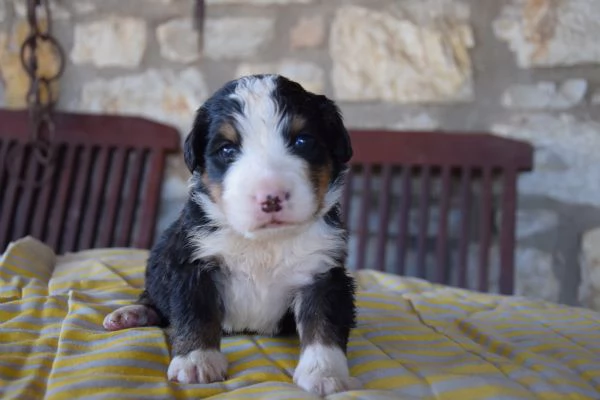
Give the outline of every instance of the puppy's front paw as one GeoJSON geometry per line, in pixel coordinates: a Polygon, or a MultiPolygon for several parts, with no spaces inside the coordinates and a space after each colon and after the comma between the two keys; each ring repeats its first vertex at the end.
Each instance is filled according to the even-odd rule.
{"type": "Polygon", "coordinates": [[[159,320],[158,314],[152,309],[143,305],[128,305],[119,308],[106,316],[103,322],[104,328],[110,331],[139,327],[149,326],[157,324],[159,320]]]}
{"type": "Polygon", "coordinates": [[[210,383],[224,380],[226,376],[228,363],[226,358],[220,351],[214,350],[195,350],[184,356],[176,356],[171,362],[168,369],[168,379],[182,383],[210,383]]]}
{"type": "Polygon", "coordinates": [[[340,348],[325,346],[319,344],[315,344],[306,347],[303,351],[293,377],[294,383],[305,390],[320,396],[325,396],[339,392],[360,389],[362,386],[359,380],[350,376],[345,355],[340,348]]]}
{"type": "Polygon", "coordinates": [[[315,373],[313,374],[294,374],[294,380],[295,384],[307,391],[315,394],[319,396],[327,396],[335,393],[352,390],[359,390],[362,386],[359,380],[350,376],[335,377],[329,376],[322,376],[315,373]]]}

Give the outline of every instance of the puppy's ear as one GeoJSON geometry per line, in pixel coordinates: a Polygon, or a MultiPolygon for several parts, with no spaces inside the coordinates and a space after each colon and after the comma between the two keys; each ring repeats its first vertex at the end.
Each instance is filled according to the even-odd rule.
{"type": "Polygon", "coordinates": [[[184,159],[188,168],[192,173],[196,170],[202,172],[204,168],[204,153],[206,146],[209,124],[207,109],[203,106],[198,111],[195,118],[192,129],[186,138],[184,144],[184,159]]]}
{"type": "Polygon", "coordinates": [[[337,105],[330,99],[323,95],[318,96],[321,111],[326,127],[333,140],[334,147],[333,152],[334,157],[341,163],[347,163],[351,158],[353,154],[353,151],[350,137],[344,124],[341,112],[337,105]]]}

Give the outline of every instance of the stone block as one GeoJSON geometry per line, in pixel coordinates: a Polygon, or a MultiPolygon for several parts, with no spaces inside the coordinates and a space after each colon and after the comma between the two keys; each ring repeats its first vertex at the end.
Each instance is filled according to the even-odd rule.
{"type": "MultiPolygon", "coordinates": [[[[21,109],[27,106],[26,98],[30,85],[30,79],[23,68],[20,57],[20,46],[23,42],[29,33],[29,26],[25,20],[19,20],[15,25],[10,35],[4,33],[0,33],[0,71],[4,85],[4,105],[9,108],[21,109]]],[[[41,43],[38,49],[38,70],[40,75],[46,77],[54,75],[58,68],[58,59],[52,47],[49,43],[41,43]]],[[[60,86],[58,82],[53,82],[52,87],[53,92],[58,98],[60,86]]],[[[42,101],[46,101],[48,94],[44,88],[41,92],[42,101]]],[[[42,19],[41,24],[42,29],[45,29],[46,23],[42,19]]]]}
{"type": "Polygon", "coordinates": [[[516,251],[515,260],[515,294],[526,297],[541,300],[552,302],[558,302],[560,294],[560,284],[555,274],[553,266],[553,255],[533,248],[524,248],[518,247],[516,251]]]}
{"type": "Polygon", "coordinates": [[[208,19],[205,24],[204,43],[204,50],[208,58],[216,60],[221,60],[242,59],[256,55],[262,49],[274,38],[275,19],[266,17],[227,17],[223,18],[208,19]]]}
{"type": "MultiPolygon", "coordinates": [[[[56,1],[51,1],[49,2],[52,19],[56,19],[61,20],[70,19],[71,15],[70,11],[60,2],[56,1]]],[[[22,18],[26,18],[27,14],[27,1],[17,0],[12,0],[14,10],[17,17],[22,18]]],[[[6,1],[2,2],[6,4],[6,1]]]]}
{"type": "Polygon", "coordinates": [[[325,26],[324,17],[320,16],[304,17],[299,19],[295,26],[290,30],[290,46],[292,49],[313,48],[318,47],[322,45],[325,37],[325,26]]]}
{"type": "Polygon", "coordinates": [[[0,2],[0,22],[4,22],[6,21],[7,13],[7,4],[4,0],[3,2],[0,2]]]}
{"type": "MultiPolygon", "coordinates": [[[[516,217],[517,224],[516,235],[517,240],[524,239],[540,233],[547,232],[558,228],[559,220],[559,216],[557,212],[550,210],[536,209],[538,210],[518,210],[516,217]]],[[[501,221],[497,221],[499,227],[501,221]]]]}
{"type": "Polygon", "coordinates": [[[208,96],[208,90],[203,76],[199,70],[194,68],[190,68],[180,71],[165,69],[150,69],[138,74],[128,75],[110,79],[98,79],[85,83],[82,91],[81,100],[76,108],[80,110],[102,113],[137,115],[161,122],[167,123],[177,127],[182,135],[187,135],[193,121],[196,111],[208,96]]]}
{"type": "Polygon", "coordinates": [[[444,1],[445,7],[434,7],[431,1],[407,2],[411,7],[398,10],[376,10],[353,5],[342,6],[337,11],[331,27],[329,40],[330,54],[333,63],[332,80],[336,98],[345,101],[385,101],[395,103],[444,103],[471,100],[473,96],[472,67],[469,51],[474,45],[473,32],[468,20],[463,3],[444,1]],[[423,16],[429,12],[434,16],[428,19],[423,16]]]}
{"type": "Polygon", "coordinates": [[[276,73],[298,82],[307,90],[312,92],[321,94],[324,90],[325,78],[325,74],[322,68],[316,64],[309,62],[287,59],[277,63],[256,63],[258,64],[247,63],[241,64],[236,71],[236,77],[254,74],[269,73],[276,73]]]}
{"type": "Polygon", "coordinates": [[[76,14],[82,15],[89,14],[97,10],[95,1],[86,1],[80,0],[72,3],[72,6],[76,14]]]}
{"type": "Polygon", "coordinates": [[[275,5],[298,4],[306,4],[314,2],[314,0],[206,0],[206,5],[228,5],[232,4],[243,5],[243,4],[248,5],[264,6],[269,5],[275,5]]]}
{"type": "Polygon", "coordinates": [[[189,63],[198,60],[200,56],[198,39],[199,37],[191,18],[180,18],[173,19],[159,26],[156,31],[157,38],[160,48],[160,53],[164,59],[176,62],[189,63]]]}
{"type": "MultiPolygon", "coordinates": [[[[515,258],[514,262],[515,274],[515,295],[543,301],[558,302],[560,294],[560,284],[554,271],[554,263],[552,254],[533,248],[517,246],[515,250],[515,258]]],[[[490,248],[489,255],[490,264],[488,275],[488,283],[490,287],[490,292],[499,293],[500,261],[500,254],[499,247],[494,245],[490,248]]],[[[478,280],[478,264],[480,248],[477,244],[469,246],[469,266],[468,279],[471,287],[476,287],[478,280]]]]}
{"type": "Polygon", "coordinates": [[[74,37],[74,44],[71,54],[72,61],[76,64],[91,64],[97,67],[118,67],[133,68],[139,66],[147,46],[146,22],[142,19],[127,17],[110,16],[96,21],[75,24],[74,37]]]}
{"type": "Polygon", "coordinates": [[[570,66],[595,63],[600,63],[600,25],[597,20],[600,13],[600,2],[596,0],[570,0],[566,1],[546,0],[512,0],[504,9],[493,25],[496,36],[507,43],[515,55],[517,64],[520,68],[570,66]]]}
{"type": "Polygon", "coordinates": [[[551,110],[561,110],[571,108],[578,105],[583,101],[586,94],[588,85],[586,80],[582,79],[568,79],[560,85],[550,82],[541,82],[531,85],[515,85],[508,88],[504,93],[502,99],[503,106],[507,108],[516,108],[538,110],[548,109],[551,110]]]}
{"type": "Polygon", "coordinates": [[[441,126],[440,122],[438,119],[427,112],[423,111],[418,112],[408,113],[394,123],[389,126],[391,129],[398,130],[438,130],[441,126]]]}
{"type": "Polygon", "coordinates": [[[591,100],[592,105],[600,105],[600,89],[598,90],[596,90],[593,94],[591,100]]]}
{"type": "Polygon", "coordinates": [[[600,188],[598,184],[600,173],[600,159],[597,154],[600,147],[600,123],[587,119],[580,119],[568,114],[555,115],[543,113],[531,113],[513,117],[506,123],[493,125],[491,131],[498,135],[527,141],[533,144],[536,152],[547,150],[559,164],[550,168],[546,165],[537,165],[543,158],[536,157],[536,164],[532,173],[522,174],[519,179],[519,193],[546,196],[556,200],[575,204],[600,206],[600,188]]]}
{"type": "Polygon", "coordinates": [[[578,292],[578,299],[581,305],[595,310],[600,312],[600,228],[596,228],[584,233],[582,240],[580,259],[581,277],[581,281],[578,292]]]}

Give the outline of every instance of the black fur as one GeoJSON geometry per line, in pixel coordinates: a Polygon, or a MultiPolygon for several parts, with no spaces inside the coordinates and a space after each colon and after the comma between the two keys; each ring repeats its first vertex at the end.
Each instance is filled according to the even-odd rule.
{"type": "Polygon", "coordinates": [[[354,280],[346,274],[344,268],[340,266],[331,269],[327,272],[316,276],[313,283],[301,289],[299,296],[300,305],[296,317],[297,324],[301,327],[302,336],[300,344],[304,347],[316,342],[329,346],[337,345],[346,353],[348,339],[350,330],[355,327],[356,323],[354,296],[355,289],[354,280]]]}

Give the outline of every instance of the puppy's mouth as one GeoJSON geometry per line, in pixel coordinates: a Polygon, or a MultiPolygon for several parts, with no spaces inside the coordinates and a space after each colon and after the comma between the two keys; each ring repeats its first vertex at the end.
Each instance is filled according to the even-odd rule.
{"type": "Polygon", "coordinates": [[[258,227],[259,230],[264,229],[275,229],[289,227],[293,226],[298,224],[292,222],[284,221],[273,218],[272,220],[258,227]]]}

